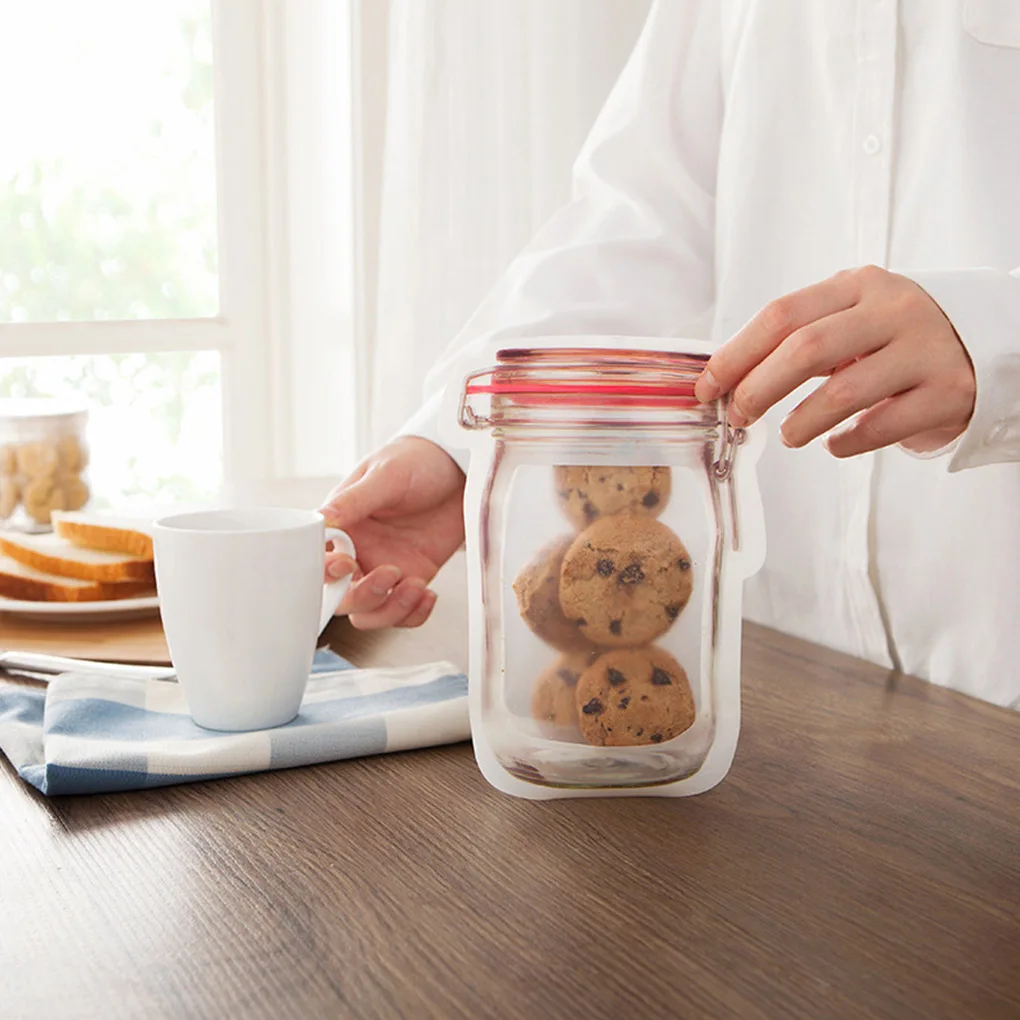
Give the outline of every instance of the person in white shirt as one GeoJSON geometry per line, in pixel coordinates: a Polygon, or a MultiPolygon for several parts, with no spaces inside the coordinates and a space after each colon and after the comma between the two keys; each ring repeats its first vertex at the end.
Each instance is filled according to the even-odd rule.
{"type": "MultiPolygon", "coordinates": [[[[1020,231],[1020,2],[994,0],[660,0],[575,165],[575,195],[517,259],[451,347],[450,357],[467,347],[539,336],[589,334],[710,338],[718,347],[697,387],[702,400],[731,391],[734,422],[775,421],[759,468],[769,545],[765,568],[746,586],[746,614],[754,620],[1003,705],[1020,704],[1020,231]]],[[[323,508],[330,522],[351,532],[359,551],[357,578],[344,608],[355,626],[419,625],[436,601],[427,583],[463,540],[463,465],[438,445],[435,414],[449,358],[430,376],[430,399],[397,439],[372,455],[331,495],[323,508]]],[[[329,565],[339,575],[352,568],[339,558],[329,565]]]]}

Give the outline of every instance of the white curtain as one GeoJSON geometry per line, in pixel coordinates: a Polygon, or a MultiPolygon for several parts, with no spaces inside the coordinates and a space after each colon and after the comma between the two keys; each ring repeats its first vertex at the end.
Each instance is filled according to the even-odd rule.
{"type": "MultiPolygon", "coordinates": [[[[362,325],[360,381],[365,408],[361,441],[371,447],[386,440],[419,405],[424,376],[511,259],[556,208],[569,198],[571,164],[634,44],[651,0],[388,0],[386,22],[385,126],[365,124],[380,136],[375,171],[382,177],[366,180],[368,195],[378,195],[378,210],[366,210],[362,256],[366,263],[362,277],[370,307],[362,325]]],[[[371,179],[374,169],[369,151],[365,173],[371,179]]]]}

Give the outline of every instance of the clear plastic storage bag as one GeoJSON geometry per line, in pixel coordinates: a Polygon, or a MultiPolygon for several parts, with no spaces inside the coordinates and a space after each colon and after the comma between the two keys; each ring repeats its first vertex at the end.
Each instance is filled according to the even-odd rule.
{"type": "Polygon", "coordinates": [[[466,498],[471,645],[470,694],[473,741],[478,762],[489,783],[506,792],[537,799],[593,795],[687,795],[709,789],[724,777],[733,759],[739,728],[742,582],[759,568],[764,555],[763,523],[755,473],[762,435],[728,427],[725,401],[699,405],[692,389],[708,357],[707,346],[690,340],[574,338],[534,342],[528,349],[500,350],[485,363],[466,364],[446,394],[443,440],[471,451],[466,498]]]}

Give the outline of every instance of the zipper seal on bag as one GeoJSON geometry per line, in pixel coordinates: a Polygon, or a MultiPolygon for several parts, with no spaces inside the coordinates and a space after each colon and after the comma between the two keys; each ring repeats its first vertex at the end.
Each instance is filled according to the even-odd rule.
{"type": "Polygon", "coordinates": [[[724,419],[721,431],[719,454],[711,469],[716,480],[727,484],[732,532],[732,550],[739,551],[739,534],[735,487],[732,475],[737,448],[746,440],[746,430],[742,428],[734,428],[724,419]]]}

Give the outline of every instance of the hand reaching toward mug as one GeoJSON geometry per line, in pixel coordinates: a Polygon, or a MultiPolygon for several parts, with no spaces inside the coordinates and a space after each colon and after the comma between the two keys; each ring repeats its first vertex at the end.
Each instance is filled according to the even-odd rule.
{"type": "Polygon", "coordinates": [[[829,377],[784,419],[780,434],[786,446],[801,447],[859,414],[853,423],[829,436],[825,445],[834,456],[847,457],[899,443],[918,453],[939,449],[964,432],[973,412],[976,392],[975,377],[969,356],[948,318],[922,288],[907,278],[873,266],[846,271],[770,303],[710,359],[696,386],[696,396],[705,403],[731,391],[730,423],[739,428],[760,418],[768,409],[813,377],[829,377]]]}
{"type": "Polygon", "coordinates": [[[354,543],[358,559],[356,565],[345,554],[327,553],[327,573],[334,578],[353,573],[352,585],[338,612],[348,614],[353,625],[363,630],[391,626],[415,627],[425,622],[435,605],[436,595],[426,586],[464,540],[463,504],[464,476],[457,464],[440,448],[426,439],[405,437],[392,442],[367,458],[352,474],[332,492],[321,509],[328,525],[347,531],[354,543]]]}

